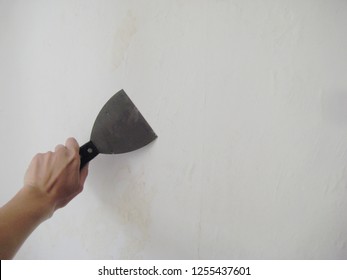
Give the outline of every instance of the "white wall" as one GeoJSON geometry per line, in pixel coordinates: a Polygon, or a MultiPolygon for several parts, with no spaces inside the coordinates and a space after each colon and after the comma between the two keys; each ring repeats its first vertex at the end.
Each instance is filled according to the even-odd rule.
{"type": "Polygon", "coordinates": [[[261,0],[83,1],[4,1],[0,2],[0,114],[1,146],[0,177],[2,181],[0,199],[1,205],[11,198],[22,185],[22,177],[34,153],[50,150],[70,136],[75,136],[81,145],[88,140],[93,122],[102,105],[118,90],[124,88],[159,136],[154,143],[138,151],[118,156],[99,156],[90,165],[90,173],[83,193],[36,230],[17,255],[17,259],[222,259],[226,258],[257,259],[343,259],[347,256],[347,1],[343,0],[261,0]]]}

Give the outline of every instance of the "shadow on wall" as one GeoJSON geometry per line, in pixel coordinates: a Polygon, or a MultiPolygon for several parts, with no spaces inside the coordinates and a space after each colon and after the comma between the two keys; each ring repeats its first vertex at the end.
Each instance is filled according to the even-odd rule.
{"type": "MultiPolygon", "coordinates": [[[[118,239],[121,248],[119,256],[123,259],[128,259],[141,258],[141,254],[148,239],[149,235],[149,225],[151,221],[151,205],[156,192],[152,186],[146,186],[144,162],[148,162],[148,157],[152,144],[141,149],[130,153],[118,155],[101,155],[91,163],[89,183],[91,189],[100,201],[103,208],[98,215],[106,215],[110,219],[109,223],[114,225],[109,229],[122,229],[117,233],[121,232],[122,237],[118,239]]],[[[112,232],[105,232],[105,235],[112,235],[112,232]]]]}

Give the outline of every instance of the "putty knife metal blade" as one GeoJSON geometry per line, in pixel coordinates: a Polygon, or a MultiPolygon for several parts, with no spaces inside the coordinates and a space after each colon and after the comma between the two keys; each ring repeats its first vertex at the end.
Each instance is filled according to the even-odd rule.
{"type": "Polygon", "coordinates": [[[158,137],[153,130],[127,95],[124,90],[121,90],[111,97],[101,110],[98,115],[93,126],[90,141],[80,147],[81,164],[81,168],[88,162],[100,153],[105,154],[119,154],[133,151],[143,147],[158,137]]]}

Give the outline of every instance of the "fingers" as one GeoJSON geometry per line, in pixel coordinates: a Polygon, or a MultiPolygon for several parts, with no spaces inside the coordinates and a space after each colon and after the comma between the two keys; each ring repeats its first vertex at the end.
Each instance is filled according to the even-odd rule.
{"type": "Polygon", "coordinates": [[[66,147],[64,145],[60,144],[55,147],[55,152],[56,152],[61,149],[65,149],[66,147]]]}
{"type": "Polygon", "coordinates": [[[66,140],[65,145],[67,148],[68,149],[75,152],[79,153],[79,145],[75,138],[71,137],[66,140]]]}
{"type": "Polygon", "coordinates": [[[65,143],[65,146],[61,144],[58,144],[55,148],[55,152],[56,152],[62,149],[68,149],[70,151],[75,152],[73,153],[79,152],[79,145],[75,138],[71,137],[67,139],[65,143]]]}

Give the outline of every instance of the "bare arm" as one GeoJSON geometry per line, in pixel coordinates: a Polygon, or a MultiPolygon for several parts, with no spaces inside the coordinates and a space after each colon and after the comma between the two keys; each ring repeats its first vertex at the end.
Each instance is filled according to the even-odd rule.
{"type": "Polygon", "coordinates": [[[79,146],[77,142],[73,137],[66,140],[65,146],[59,145],[55,148],[55,152],[50,152],[43,154],[37,154],[31,162],[25,175],[23,188],[6,204],[0,210],[0,259],[12,259],[25,240],[40,223],[51,217],[56,210],[64,206],[83,190],[83,186],[88,173],[88,166],[84,167],[80,172],[80,167],[79,146]]]}

